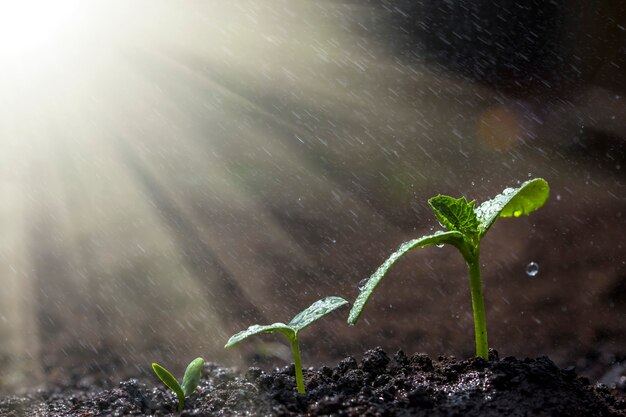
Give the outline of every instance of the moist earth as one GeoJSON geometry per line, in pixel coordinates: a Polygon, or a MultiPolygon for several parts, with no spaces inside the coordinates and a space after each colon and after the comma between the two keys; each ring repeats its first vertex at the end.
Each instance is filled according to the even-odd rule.
{"type": "MultiPolygon", "coordinates": [[[[195,393],[187,399],[182,416],[248,416],[255,415],[299,416],[526,416],[626,416],[626,404],[623,386],[611,387],[591,383],[587,378],[578,376],[574,368],[560,369],[547,357],[520,360],[513,357],[499,358],[497,352],[491,350],[489,361],[479,358],[460,360],[453,357],[440,357],[434,360],[420,353],[409,356],[398,350],[391,358],[381,347],[366,351],[359,363],[353,356],[343,359],[333,368],[305,369],[306,395],[296,395],[293,365],[267,372],[252,366],[243,375],[233,368],[223,368],[211,363],[206,364],[201,383],[195,393]]],[[[129,415],[162,416],[176,414],[176,397],[162,386],[149,387],[133,379],[121,382],[116,389],[100,389],[82,379],[75,382],[72,387],[42,390],[24,397],[7,397],[0,400],[0,416],[124,416],[129,415]]]]}

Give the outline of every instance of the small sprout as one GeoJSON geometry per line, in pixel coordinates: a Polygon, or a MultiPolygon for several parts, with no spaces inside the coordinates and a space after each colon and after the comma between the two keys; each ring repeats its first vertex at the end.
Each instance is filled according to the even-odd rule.
{"type": "Polygon", "coordinates": [[[166,369],[157,363],[152,363],[153,370],[162,382],[175,393],[178,399],[178,413],[182,413],[185,398],[192,394],[195,390],[200,382],[202,370],[204,366],[204,359],[199,357],[190,362],[185,371],[182,384],[179,384],[175,377],[166,369]]]}
{"type": "Polygon", "coordinates": [[[252,325],[247,330],[239,332],[231,337],[226,344],[224,348],[231,348],[250,336],[260,333],[269,333],[278,332],[284,335],[290,342],[294,358],[295,373],[297,390],[299,394],[304,394],[305,391],[298,340],[298,332],[310,324],[348,303],[345,299],[335,296],[331,296],[317,301],[309,307],[296,315],[288,324],[276,323],[269,325],[252,325]]]}
{"type": "Polygon", "coordinates": [[[393,264],[403,255],[414,248],[435,245],[451,244],[459,250],[468,265],[470,278],[470,289],[473,309],[477,356],[488,359],[488,345],[479,256],[480,242],[497,218],[516,217],[529,214],[543,206],[549,195],[549,187],[545,179],[537,178],[523,183],[519,188],[507,188],[500,194],[475,208],[475,201],[468,202],[464,197],[456,199],[452,197],[440,195],[431,198],[428,202],[439,222],[448,231],[442,231],[403,243],[374,273],[363,287],[360,286],[360,292],[349,314],[348,323],[353,326],[358,320],[363,309],[377,287],[393,264]]]}

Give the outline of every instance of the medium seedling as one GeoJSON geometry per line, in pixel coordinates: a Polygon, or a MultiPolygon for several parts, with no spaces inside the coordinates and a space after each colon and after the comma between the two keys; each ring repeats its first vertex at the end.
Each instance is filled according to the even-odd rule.
{"type": "Polygon", "coordinates": [[[270,333],[277,332],[282,334],[289,340],[293,354],[294,360],[296,384],[298,393],[305,394],[305,389],[303,377],[298,339],[298,332],[310,324],[348,303],[345,299],[335,296],[331,296],[317,301],[309,307],[295,316],[288,324],[280,323],[276,323],[269,325],[252,325],[247,330],[239,332],[231,337],[226,344],[224,348],[231,348],[250,336],[260,333],[270,333]]]}
{"type": "Polygon", "coordinates": [[[178,405],[177,410],[179,414],[182,412],[184,405],[185,398],[192,394],[195,390],[200,382],[202,370],[204,366],[204,359],[199,357],[190,362],[184,374],[182,385],[175,378],[167,369],[156,363],[152,363],[153,370],[162,382],[175,393],[178,399],[178,405]]]}
{"type": "Polygon", "coordinates": [[[428,202],[441,225],[447,229],[403,243],[376,271],[362,288],[349,314],[348,322],[351,326],[355,324],[373,293],[391,267],[400,257],[414,248],[435,245],[451,244],[459,250],[468,265],[470,280],[470,287],[474,320],[476,347],[476,355],[488,359],[488,345],[480,266],[480,241],[498,217],[518,217],[529,214],[543,206],[549,195],[549,186],[545,180],[539,178],[525,182],[518,188],[507,188],[500,194],[475,208],[475,201],[468,202],[464,197],[457,199],[448,196],[440,195],[431,198],[428,202]]]}

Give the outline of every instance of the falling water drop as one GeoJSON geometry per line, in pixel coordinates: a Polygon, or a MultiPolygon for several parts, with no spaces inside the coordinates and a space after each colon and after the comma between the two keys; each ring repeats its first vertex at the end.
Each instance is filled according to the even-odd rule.
{"type": "Polygon", "coordinates": [[[539,272],[539,265],[535,262],[531,262],[527,265],[526,270],[526,274],[531,277],[532,277],[536,276],[539,272]]]}

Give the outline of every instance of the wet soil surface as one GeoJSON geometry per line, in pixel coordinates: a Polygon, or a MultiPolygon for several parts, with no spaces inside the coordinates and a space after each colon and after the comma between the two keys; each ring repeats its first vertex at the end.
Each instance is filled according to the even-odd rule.
{"type": "MultiPolygon", "coordinates": [[[[626,416],[625,386],[610,387],[591,383],[587,378],[579,377],[574,368],[560,369],[547,357],[520,360],[512,357],[501,359],[492,350],[489,362],[479,358],[459,361],[453,357],[440,357],[434,360],[423,354],[406,355],[401,350],[389,357],[381,347],[365,352],[360,362],[352,357],[345,358],[336,366],[305,370],[306,395],[296,395],[293,366],[266,372],[254,366],[242,374],[232,368],[222,368],[210,363],[206,365],[202,381],[195,393],[187,399],[182,416],[278,415],[291,416],[301,415],[312,416],[330,415],[348,416],[626,416]]],[[[6,397],[0,401],[0,416],[109,416],[142,415],[161,416],[175,414],[176,402],[174,395],[161,386],[149,387],[133,379],[119,383],[117,389],[97,389],[88,379],[76,380],[72,387],[43,390],[25,397],[6,397]]]]}

